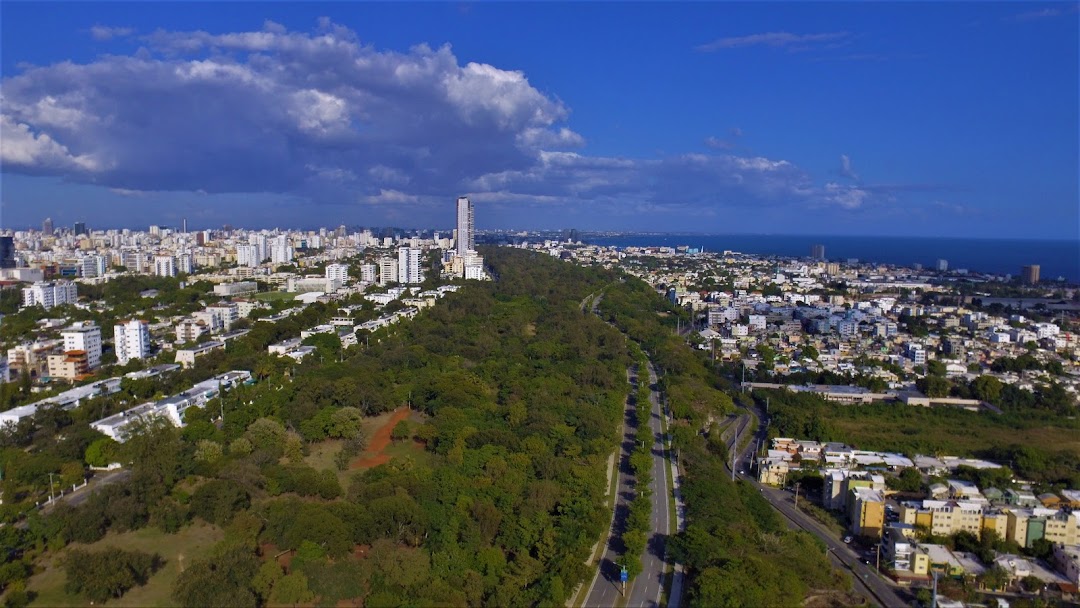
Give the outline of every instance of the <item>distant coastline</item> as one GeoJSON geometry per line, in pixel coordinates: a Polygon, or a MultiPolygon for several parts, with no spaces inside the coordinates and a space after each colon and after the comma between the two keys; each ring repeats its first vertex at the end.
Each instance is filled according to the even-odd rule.
{"type": "Polygon", "coordinates": [[[580,239],[591,244],[622,247],[635,246],[672,246],[683,245],[715,252],[729,250],[752,254],[791,257],[809,257],[811,245],[824,245],[826,260],[842,261],[850,259],[908,267],[920,264],[925,268],[933,269],[938,259],[947,259],[949,270],[964,269],[973,272],[1018,276],[1025,265],[1038,264],[1043,282],[1054,282],[1061,276],[1070,284],[1080,284],[1080,240],[997,239],[924,237],[831,236],[761,234],[708,234],[700,233],[583,231],[580,239]]]}

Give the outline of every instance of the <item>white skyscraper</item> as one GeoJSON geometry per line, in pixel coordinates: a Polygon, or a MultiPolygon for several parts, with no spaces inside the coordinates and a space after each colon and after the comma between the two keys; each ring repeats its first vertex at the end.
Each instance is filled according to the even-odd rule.
{"type": "Polygon", "coordinates": [[[398,251],[398,282],[404,284],[412,284],[419,283],[423,281],[420,271],[420,266],[421,248],[400,247],[398,251]]]}
{"type": "Polygon", "coordinates": [[[457,237],[456,248],[458,255],[464,257],[467,252],[475,248],[474,225],[474,212],[473,205],[467,197],[459,197],[457,200],[457,237]]]}
{"type": "Polygon", "coordinates": [[[85,351],[89,369],[94,369],[100,366],[101,360],[101,330],[93,321],[84,321],[75,323],[61,332],[64,343],[64,351],[85,351]]]}
{"type": "Polygon", "coordinates": [[[286,234],[274,238],[271,247],[270,255],[272,263],[277,264],[291,264],[293,260],[293,249],[286,234]]]}
{"type": "Polygon", "coordinates": [[[166,277],[175,277],[177,273],[175,259],[173,256],[155,256],[154,267],[155,271],[155,275],[166,277]]]}
{"type": "Polygon", "coordinates": [[[250,234],[248,238],[249,244],[255,247],[255,251],[256,265],[260,264],[271,255],[270,249],[269,249],[267,236],[264,234],[250,234]]]}
{"type": "Polygon", "coordinates": [[[123,365],[132,359],[144,359],[150,354],[150,335],[147,322],[143,320],[131,320],[114,326],[114,345],[115,353],[119,363],[123,365]]]}

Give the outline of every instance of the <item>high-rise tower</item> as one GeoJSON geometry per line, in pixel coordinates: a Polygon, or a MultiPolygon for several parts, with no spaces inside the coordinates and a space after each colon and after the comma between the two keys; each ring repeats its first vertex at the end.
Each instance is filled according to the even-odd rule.
{"type": "Polygon", "coordinates": [[[456,249],[459,256],[464,257],[467,252],[475,248],[474,227],[474,209],[472,204],[467,197],[459,197],[457,200],[457,236],[456,249]]]}

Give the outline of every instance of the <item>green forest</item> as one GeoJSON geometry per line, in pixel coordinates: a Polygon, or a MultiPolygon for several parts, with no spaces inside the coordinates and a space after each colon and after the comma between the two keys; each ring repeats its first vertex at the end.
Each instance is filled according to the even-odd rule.
{"type": "Polygon", "coordinates": [[[837,586],[815,540],[785,529],[751,488],[724,480],[722,441],[700,431],[735,408],[725,383],[705,359],[672,334],[680,314],[643,282],[602,268],[584,268],[520,249],[494,248],[483,251],[497,281],[467,285],[411,320],[374,333],[359,346],[343,350],[334,340],[315,340],[317,354],[300,363],[269,357],[265,347],[335,314],[333,307],[317,304],[279,323],[252,323],[250,334],[200,360],[193,369],[149,381],[125,381],[119,394],[88,401],[71,412],[48,408],[0,438],[5,503],[0,537],[7,559],[0,569],[5,604],[110,602],[169,581],[155,601],[183,606],[311,604],[521,606],[562,604],[593,571],[587,564],[591,548],[606,533],[605,472],[628,391],[627,368],[638,362],[634,341],[655,362],[674,419],[673,444],[681,455],[690,524],[672,543],[688,574],[688,599],[695,605],[799,604],[812,587],[837,586]],[[121,445],[90,429],[89,421],[231,369],[250,369],[258,380],[186,413],[184,429],[149,422],[121,445]],[[94,490],[78,507],[62,503],[51,511],[25,510],[20,502],[48,489],[50,473],[63,483],[81,480],[86,464],[125,463],[126,479],[94,490]],[[403,408],[412,420],[393,427],[394,457],[374,467],[352,467],[368,443],[367,420],[403,408]],[[785,573],[721,589],[716,582],[744,562],[785,573]],[[133,535],[152,535],[136,550],[110,544],[133,535]],[[194,547],[179,565],[172,544],[194,547]],[[582,304],[599,295],[598,316],[582,304]]]}

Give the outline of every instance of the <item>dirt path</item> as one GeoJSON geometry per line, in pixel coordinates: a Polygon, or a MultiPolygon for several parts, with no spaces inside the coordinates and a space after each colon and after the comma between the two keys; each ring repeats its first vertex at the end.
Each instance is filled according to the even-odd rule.
{"type": "Polygon", "coordinates": [[[391,442],[390,436],[394,428],[400,421],[408,419],[411,413],[410,408],[402,407],[394,411],[387,423],[377,430],[370,440],[367,449],[350,465],[350,469],[368,469],[389,462],[389,456],[383,453],[385,449],[391,442]]]}

